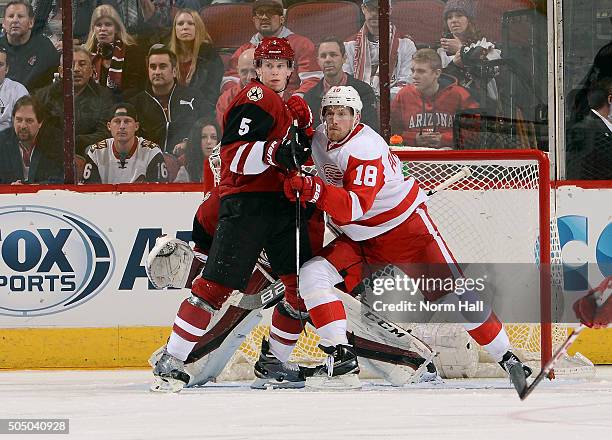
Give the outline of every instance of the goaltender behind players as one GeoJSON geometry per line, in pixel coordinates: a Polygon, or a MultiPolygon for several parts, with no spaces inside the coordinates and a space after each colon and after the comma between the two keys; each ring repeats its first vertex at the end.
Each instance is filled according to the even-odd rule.
{"type": "Polygon", "coordinates": [[[164,161],[163,155],[157,144],[135,135],[139,127],[138,116],[135,107],[128,103],[118,103],[113,109],[111,118],[107,125],[112,137],[102,140],[87,148],[87,155],[82,178],[85,183],[97,183],[108,184],[154,182],[167,182],[168,173],[164,161]]]}

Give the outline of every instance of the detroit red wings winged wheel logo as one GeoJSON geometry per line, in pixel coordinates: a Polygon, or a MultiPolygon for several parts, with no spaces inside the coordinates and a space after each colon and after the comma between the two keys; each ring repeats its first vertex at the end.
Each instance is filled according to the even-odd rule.
{"type": "Polygon", "coordinates": [[[342,185],[343,173],[336,165],[327,163],[327,164],[323,165],[323,171],[325,178],[328,183],[338,186],[342,185]]]}
{"type": "Polygon", "coordinates": [[[247,92],[247,96],[249,100],[253,101],[257,101],[262,99],[263,97],[263,92],[261,88],[259,87],[253,87],[247,92]]]}

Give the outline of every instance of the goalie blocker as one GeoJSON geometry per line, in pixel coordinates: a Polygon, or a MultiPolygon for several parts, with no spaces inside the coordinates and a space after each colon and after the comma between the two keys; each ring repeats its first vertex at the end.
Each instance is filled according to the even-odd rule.
{"type": "MultiPolygon", "coordinates": [[[[251,330],[261,322],[263,309],[272,307],[281,301],[284,293],[284,285],[273,277],[265,260],[261,258],[244,294],[235,291],[228,302],[215,314],[206,332],[199,339],[185,361],[185,370],[190,376],[188,386],[202,385],[218,376],[251,330]]],[[[381,317],[352,297],[344,293],[342,297],[349,317],[347,336],[355,346],[357,355],[367,360],[367,366],[379,373],[395,386],[414,381],[436,379],[437,375],[431,359],[435,355],[428,346],[405,330],[381,317]]],[[[211,208],[218,205],[218,192],[214,188],[205,198],[194,219],[193,239],[196,243],[194,254],[185,242],[167,237],[160,237],[148,257],[146,265],[147,274],[156,288],[175,287],[189,287],[205,262],[207,247],[210,243],[210,232],[214,231],[215,223],[213,216],[217,211],[211,208]],[[191,254],[193,262],[187,261],[191,254]]],[[[284,301],[276,309],[288,315],[296,312],[284,301]]],[[[154,366],[165,348],[161,347],[151,356],[150,363],[154,366]]]]}

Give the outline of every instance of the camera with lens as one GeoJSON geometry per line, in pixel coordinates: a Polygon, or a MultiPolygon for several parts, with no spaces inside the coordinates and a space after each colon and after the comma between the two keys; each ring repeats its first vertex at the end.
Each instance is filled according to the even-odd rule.
{"type": "Polygon", "coordinates": [[[492,78],[496,75],[495,68],[491,62],[487,59],[488,50],[484,47],[476,45],[477,46],[463,46],[460,51],[461,55],[461,60],[465,68],[474,76],[480,78],[492,78]]]}
{"type": "Polygon", "coordinates": [[[105,60],[109,60],[112,58],[113,54],[114,46],[110,43],[99,43],[97,49],[98,54],[105,60]]]}

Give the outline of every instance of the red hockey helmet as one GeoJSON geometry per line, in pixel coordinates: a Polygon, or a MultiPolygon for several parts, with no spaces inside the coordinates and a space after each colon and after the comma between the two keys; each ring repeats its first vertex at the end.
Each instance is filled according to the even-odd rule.
{"type": "Polygon", "coordinates": [[[283,59],[289,61],[289,67],[292,67],[294,60],[295,54],[287,39],[279,37],[265,37],[257,46],[254,53],[254,59],[257,65],[259,65],[261,60],[268,59],[283,59]]]}

